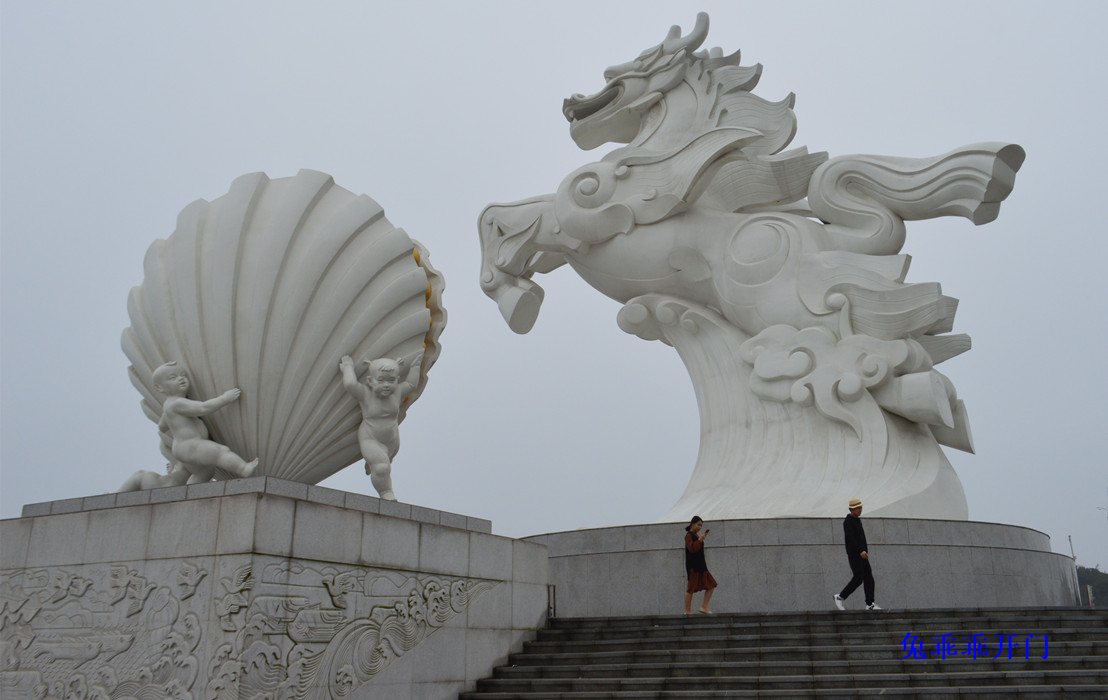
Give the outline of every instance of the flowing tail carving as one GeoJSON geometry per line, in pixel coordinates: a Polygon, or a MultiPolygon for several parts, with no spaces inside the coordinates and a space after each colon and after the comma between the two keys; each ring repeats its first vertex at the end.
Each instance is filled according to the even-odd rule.
{"type": "Polygon", "coordinates": [[[993,221],[998,216],[1000,204],[1012,190],[1016,174],[1025,159],[1025,151],[1017,144],[981,143],[963,147],[937,157],[918,159],[865,155],[836,156],[814,171],[809,185],[808,198],[812,212],[827,224],[826,231],[839,249],[873,255],[892,255],[899,252],[905,241],[904,220],[919,220],[944,216],[961,216],[979,225],[993,221]]]}

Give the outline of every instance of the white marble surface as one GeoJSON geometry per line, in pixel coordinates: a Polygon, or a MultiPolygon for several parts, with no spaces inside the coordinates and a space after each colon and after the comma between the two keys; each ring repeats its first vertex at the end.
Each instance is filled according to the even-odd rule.
{"type": "MultiPolygon", "coordinates": [[[[421,394],[440,351],[438,340],[447,320],[442,305],[443,278],[429,263],[428,251],[385,218],[383,208],[368,196],[351,193],[322,172],[303,170],[295,176],[270,180],[263,172],[237,177],[226,194],[211,201],[197,200],[179,212],[176,229],[165,239],[156,240],[145,254],[143,284],[132,289],[127,304],[131,325],[123,332],[122,347],[131,363],[129,379],[142,396],[141,409],[157,424],[166,398],[154,387],[153,370],[167,361],[176,361],[189,369],[195,397],[212,397],[232,386],[242,391],[240,399],[204,419],[213,439],[248,461],[258,460],[257,474],[315,484],[360,459],[358,431],[363,419],[357,401],[345,392],[336,369],[342,356],[373,359],[423,353],[423,360],[395,417],[398,423],[421,394]]],[[[162,453],[174,463],[171,438],[162,433],[162,453]]],[[[219,479],[243,476],[232,470],[218,472],[219,479]]],[[[366,370],[362,364],[354,368],[355,378],[366,370]]]]}
{"type": "MultiPolygon", "coordinates": [[[[876,602],[887,609],[1061,606],[1075,605],[1076,573],[1073,559],[1052,552],[1047,535],[1025,527],[968,521],[884,518],[863,517],[876,584],[876,602]]],[[[843,542],[842,517],[834,518],[781,518],[704,521],[710,531],[705,550],[707,566],[719,583],[712,600],[712,610],[720,612],[831,610],[831,598],[851,577],[843,542]]],[[[551,583],[557,587],[557,616],[680,614],[686,582],[682,561],[683,523],[672,522],[544,534],[526,538],[549,547],[551,583]]],[[[847,605],[858,606],[861,596],[854,596],[847,605]]]]}
{"type": "Polygon", "coordinates": [[[0,632],[6,660],[0,670],[0,687],[43,686],[49,698],[62,697],[61,688],[82,687],[108,696],[120,689],[152,697],[181,691],[196,697],[229,692],[244,699],[279,690],[287,698],[309,697],[313,688],[327,686],[348,697],[446,697],[471,688],[521,646],[546,619],[548,570],[546,546],[492,535],[489,521],[267,477],[145,491],[146,501],[123,506],[112,501],[135,499],[135,494],[113,494],[74,501],[27,505],[23,518],[0,521],[0,578],[19,612],[0,632]],[[398,512],[386,516],[378,506],[387,505],[398,512]]]}
{"type": "Polygon", "coordinates": [[[567,175],[555,193],[486,207],[479,220],[482,249],[481,284],[515,332],[526,333],[535,322],[545,294],[532,277],[567,264],[596,290],[624,304],[617,321],[626,332],[675,346],[692,378],[701,414],[700,453],[686,492],[662,519],[833,515],[850,496],[861,496],[877,515],[963,519],[969,516],[961,484],[939,445],[973,451],[967,413],[951,381],[933,367],[969,348],[968,335],[951,333],[958,300],[943,295],[938,283],[905,283],[910,258],[901,254],[908,221],[958,215],[977,225],[995,220],[1025,156],[1021,146],[980,142],[929,158],[809,153],[804,147],[786,150],[796,130],[792,95],[773,103],[754,94],[762,67],[741,65],[738,54],[698,50],[708,34],[708,17],[703,12],[687,35],[674,26],[663,42],[629,62],[605,69],[605,88],[589,96],[574,95],[563,103],[572,138],[585,150],[607,143],[626,144],[567,175]]]}

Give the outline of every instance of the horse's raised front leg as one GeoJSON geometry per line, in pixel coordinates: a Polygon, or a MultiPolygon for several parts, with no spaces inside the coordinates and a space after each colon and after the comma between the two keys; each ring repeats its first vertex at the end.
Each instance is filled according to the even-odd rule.
{"type": "Polygon", "coordinates": [[[534,325],[544,297],[543,289],[530,279],[533,274],[548,272],[566,263],[564,255],[559,250],[561,241],[555,240],[560,232],[554,215],[552,194],[508,204],[490,204],[480,215],[479,226],[482,254],[481,285],[486,294],[497,302],[499,310],[511,329],[518,334],[527,333],[534,325]]]}
{"type": "Polygon", "coordinates": [[[826,229],[836,248],[870,255],[891,255],[899,252],[905,240],[904,221],[949,216],[961,216],[980,226],[997,218],[1000,204],[1012,190],[1016,173],[1024,161],[1025,153],[1019,145],[1000,143],[981,143],[963,147],[934,158],[919,159],[864,155],[843,156],[831,159],[814,172],[809,185],[808,198],[812,212],[827,224],[826,229]]]}

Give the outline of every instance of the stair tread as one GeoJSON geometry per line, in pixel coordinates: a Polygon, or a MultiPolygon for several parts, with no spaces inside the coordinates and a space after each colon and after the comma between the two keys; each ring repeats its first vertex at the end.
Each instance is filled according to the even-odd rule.
{"type": "Polygon", "coordinates": [[[768,620],[750,621],[721,619],[714,616],[696,621],[689,619],[663,624],[647,623],[622,626],[588,625],[571,626],[561,625],[542,631],[544,636],[558,637],[576,633],[635,634],[665,630],[683,630],[692,631],[720,629],[776,630],[774,629],[845,627],[853,629],[873,627],[916,627],[920,625],[965,627],[971,625],[989,629],[1008,627],[1064,627],[1082,629],[1097,628],[1108,624],[1108,615],[1104,619],[1081,616],[1060,616],[993,618],[985,616],[963,617],[896,618],[876,614],[868,614],[860,620],[834,617],[817,620],[768,620]]]}
{"type": "MultiPolygon", "coordinates": [[[[678,645],[685,650],[704,652],[723,650],[736,652],[771,649],[778,653],[789,651],[813,653],[839,651],[856,653],[886,648],[903,648],[901,641],[889,641],[884,644],[801,644],[774,646],[760,646],[752,643],[758,640],[745,637],[727,637],[693,638],[672,637],[649,640],[598,640],[557,643],[532,642],[525,645],[525,654],[551,654],[556,648],[564,653],[617,653],[620,647],[635,647],[624,649],[625,653],[670,649],[678,645]],[[593,652],[586,651],[587,648],[596,648],[593,652]]],[[[1082,645],[1087,646],[1108,645],[1108,634],[1102,634],[1095,638],[1071,638],[1056,641],[1051,635],[1050,644],[1051,649],[1065,645],[1082,645]]]]}
{"type": "MultiPolygon", "coordinates": [[[[850,615],[865,616],[875,614],[864,609],[840,611],[830,607],[830,596],[828,610],[765,612],[717,612],[710,615],[685,615],[678,613],[664,614],[616,616],[563,616],[550,619],[550,623],[554,625],[588,623],[592,624],[616,621],[671,620],[709,619],[728,617],[767,618],[777,619],[827,617],[850,615]]],[[[892,608],[880,610],[880,614],[902,614],[907,616],[924,617],[936,615],[970,616],[979,615],[1005,615],[1009,614],[1025,616],[1067,614],[1108,617],[1108,608],[1081,608],[1070,606],[1040,606],[1036,607],[976,607],[972,608],[958,607],[943,607],[902,609],[892,608]]]]}
{"type": "MultiPolygon", "coordinates": [[[[776,672],[759,674],[764,676],[797,675],[779,672],[779,669],[806,668],[815,671],[825,669],[841,669],[844,662],[837,661],[790,661],[776,662],[754,661],[652,662],[636,663],[609,663],[558,665],[515,665],[500,667],[497,671],[504,674],[524,676],[530,673],[545,674],[580,673],[584,668],[596,672],[609,672],[624,671],[637,673],[658,668],[686,671],[707,668],[712,670],[729,669],[740,671],[747,669],[762,669],[776,672]]],[[[1052,655],[1047,659],[1033,657],[1029,660],[1023,659],[968,658],[964,659],[911,659],[861,660],[852,663],[864,664],[868,667],[881,666],[920,669],[916,671],[933,673],[935,668],[957,664],[998,666],[1002,670],[1027,670],[1025,665],[1048,663],[1054,669],[1077,668],[1100,668],[1106,663],[1103,657],[1076,656],[1064,657],[1052,655]]]]}
{"type": "MultiPolygon", "coordinates": [[[[1084,669],[1061,669],[1051,668],[985,671],[943,671],[938,673],[927,671],[900,673],[835,673],[816,676],[808,674],[799,674],[790,676],[753,674],[749,675],[721,675],[710,678],[714,680],[758,680],[765,679],[773,682],[817,679],[835,680],[852,679],[865,680],[884,679],[894,677],[906,678],[923,677],[930,679],[950,676],[958,678],[1002,676],[1012,678],[1037,677],[1048,675],[1102,676],[1108,681],[1108,667],[1084,669]]],[[[562,683],[567,681],[594,682],[618,682],[624,684],[634,684],[646,682],[667,682],[695,680],[689,676],[628,678],[620,676],[590,678],[544,678],[526,679],[546,683],[562,683]]],[[[519,682],[515,679],[486,679],[482,682],[496,681],[519,682]]]]}
{"type": "Polygon", "coordinates": [[[1065,608],[900,611],[892,614],[856,612],[741,613],[707,616],[656,616],[613,618],[556,618],[491,678],[478,681],[477,691],[461,694],[463,700],[531,699],[670,698],[795,697],[854,697],[880,694],[907,697],[937,696],[1047,698],[1065,694],[1108,698],[1108,610],[1065,608]],[[961,653],[942,658],[934,655],[935,639],[945,634],[953,636],[956,650],[961,652],[974,634],[984,635],[987,652],[976,659],[961,653]],[[927,656],[921,659],[906,658],[903,637],[915,634],[927,656]],[[998,635],[1015,635],[1012,658],[997,653],[998,635]],[[1049,656],[1042,659],[1041,637],[1049,635],[1049,656]],[[1025,635],[1036,635],[1028,656],[1024,656],[1025,635]]]}
{"type": "MultiPolygon", "coordinates": [[[[993,686],[985,686],[906,688],[854,689],[813,689],[804,691],[806,697],[857,697],[875,695],[886,697],[891,696],[950,695],[1010,697],[1014,694],[1023,697],[1038,695],[1045,698],[1080,695],[1092,698],[1108,697],[1108,684],[1091,685],[1051,684],[1049,685],[1009,686],[998,689],[993,686]]],[[[796,697],[795,690],[780,690],[664,691],[657,693],[645,693],[633,691],[562,693],[558,692],[520,693],[516,692],[506,693],[472,692],[460,694],[460,700],[610,700],[626,698],[636,698],[640,700],[661,699],[683,699],[708,700],[712,698],[763,697],[796,697]]]]}

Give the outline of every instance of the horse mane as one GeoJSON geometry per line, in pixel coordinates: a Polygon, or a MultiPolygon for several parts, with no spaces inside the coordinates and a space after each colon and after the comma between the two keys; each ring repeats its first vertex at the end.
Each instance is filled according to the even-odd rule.
{"type": "Polygon", "coordinates": [[[706,95],[711,101],[709,116],[709,128],[724,127],[740,127],[757,130],[764,135],[763,139],[743,148],[748,155],[771,155],[779,152],[791,143],[796,131],[796,120],[794,112],[795,94],[791,93],[780,101],[772,102],[755,95],[752,91],[760,79],[763,67],[759,64],[740,66],[740,50],[725,56],[718,47],[709,51],[699,51],[688,56],[691,63],[688,75],[703,84],[706,95]]]}

